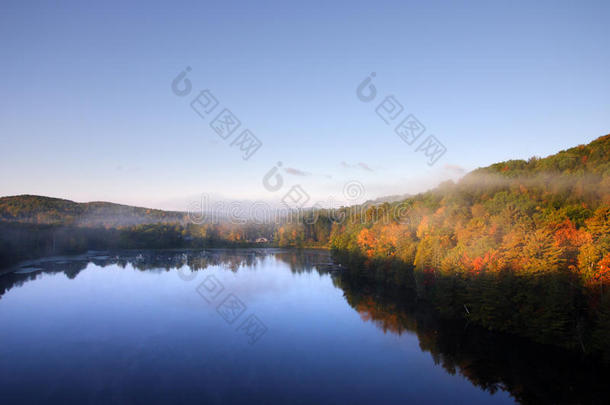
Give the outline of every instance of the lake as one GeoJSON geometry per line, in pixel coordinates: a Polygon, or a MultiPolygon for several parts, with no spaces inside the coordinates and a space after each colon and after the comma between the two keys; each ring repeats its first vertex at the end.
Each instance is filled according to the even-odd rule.
{"type": "Polygon", "coordinates": [[[80,256],[43,259],[24,264],[15,272],[0,276],[0,403],[210,403],[394,404],[401,403],[601,403],[609,394],[607,369],[553,348],[531,344],[517,338],[487,332],[466,323],[441,321],[431,309],[414,304],[396,291],[353,278],[323,250],[245,249],[241,250],[93,252],[80,256]]]}

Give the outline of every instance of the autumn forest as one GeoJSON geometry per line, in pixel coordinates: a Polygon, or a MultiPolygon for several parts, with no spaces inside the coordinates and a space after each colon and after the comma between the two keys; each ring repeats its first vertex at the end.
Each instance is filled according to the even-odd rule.
{"type": "Polygon", "coordinates": [[[540,343],[550,344],[586,354],[600,354],[610,361],[610,134],[585,145],[577,146],[548,157],[506,161],[473,171],[456,183],[446,182],[433,189],[398,202],[325,209],[310,209],[275,223],[191,223],[185,213],[151,210],[106,203],[77,203],[32,195],[0,198],[0,263],[8,267],[18,261],[44,255],[77,253],[92,249],[194,248],[263,246],[328,248],[354,277],[399,288],[407,295],[431,304],[444,318],[463,319],[488,329],[518,335],[540,343]]]}

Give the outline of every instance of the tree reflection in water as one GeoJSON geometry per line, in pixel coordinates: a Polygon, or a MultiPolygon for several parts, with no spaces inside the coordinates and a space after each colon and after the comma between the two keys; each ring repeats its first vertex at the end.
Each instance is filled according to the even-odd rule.
{"type": "Polygon", "coordinates": [[[372,322],[384,333],[401,335],[407,333],[418,337],[420,350],[430,353],[434,362],[450,374],[460,374],[476,386],[492,393],[498,390],[508,391],[520,403],[603,403],[610,395],[610,387],[607,383],[610,372],[609,366],[560,349],[532,343],[522,339],[485,330],[465,322],[443,320],[429,306],[417,302],[404,291],[381,284],[374,284],[341,269],[331,258],[329,252],[319,250],[247,249],[233,250],[202,250],[158,251],[96,252],[69,258],[49,258],[31,262],[12,272],[0,276],[0,299],[10,289],[35,280],[43,274],[63,272],[69,279],[73,279],[91,263],[103,267],[111,265],[130,266],[141,271],[170,271],[187,266],[192,271],[202,271],[211,266],[220,266],[237,273],[241,268],[254,266],[271,255],[288,264],[293,273],[315,272],[332,275],[334,285],[342,290],[348,304],[359,313],[364,322],[372,322]]]}

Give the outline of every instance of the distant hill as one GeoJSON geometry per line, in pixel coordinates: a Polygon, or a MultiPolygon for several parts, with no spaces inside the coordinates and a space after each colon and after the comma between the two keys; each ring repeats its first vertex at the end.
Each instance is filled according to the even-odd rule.
{"type": "Polygon", "coordinates": [[[413,195],[410,194],[396,194],[398,195],[393,195],[376,198],[377,199],[368,200],[361,205],[365,206],[382,204],[388,202],[386,203],[390,203],[405,200],[413,195]]]}
{"type": "Polygon", "coordinates": [[[86,226],[104,226],[111,227],[158,223],[184,223],[187,215],[181,212],[167,211],[103,202],[97,202],[79,203],[69,200],[33,195],[19,195],[0,198],[0,220],[6,221],[39,224],[56,224],[86,226]]]}
{"type": "MultiPolygon", "coordinates": [[[[527,160],[509,160],[472,171],[456,184],[449,182],[427,192],[416,195],[391,195],[367,201],[358,207],[377,206],[386,203],[395,204],[399,202],[410,203],[433,196],[447,197],[456,193],[469,197],[461,203],[469,206],[487,201],[499,193],[519,189],[522,194],[527,192],[529,201],[547,202],[552,197],[556,206],[579,205],[591,209],[610,202],[610,135],[605,135],[586,145],[580,145],[544,158],[534,157],[527,160]]],[[[84,226],[105,226],[110,227],[160,223],[185,223],[188,215],[184,212],[168,211],[103,202],[78,203],[70,200],[32,195],[0,197],[0,221],[40,224],[58,224],[84,226]]]]}

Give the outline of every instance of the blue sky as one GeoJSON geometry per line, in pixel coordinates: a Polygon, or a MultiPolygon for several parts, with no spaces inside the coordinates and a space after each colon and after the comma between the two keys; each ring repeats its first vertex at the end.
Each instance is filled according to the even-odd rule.
{"type": "Polygon", "coordinates": [[[194,197],[204,192],[219,198],[279,200],[290,187],[299,183],[314,201],[342,197],[345,182],[358,181],[365,189],[364,199],[426,190],[444,179],[459,177],[463,172],[501,160],[547,155],[594,139],[610,131],[610,2],[352,2],[196,2],[189,3],[89,4],[78,2],[58,6],[43,2],[3,2],[0,18],[0,45],[4,59],[0,67],[0,131],[3,145],[0,151],[0,195],[39,194],[84,201],[101,200],[180,210],[194,197]],[[230,109],[264,144],[247,162],[238,151],[209,127],[212,116],[202,120],[188,105],[202,89],[210,89],[222,106],[230,109]],[[422,152],[402,141],[375,113],[376,106],[390,94],[404,106],[404,115],[413,114],[427,127],[423,139],[432,133],[446,148],[446,153],[431,167],[422,152]],[[263,187],[261,178],[280,160],[285,187],[273,193],[263,187]],[[188,65],[193,92],[184,98],[172,94],[171,81],[188,65]],[[365,104],[356,97],[356,87],[373,71],[378,97],[365,104]]]}

